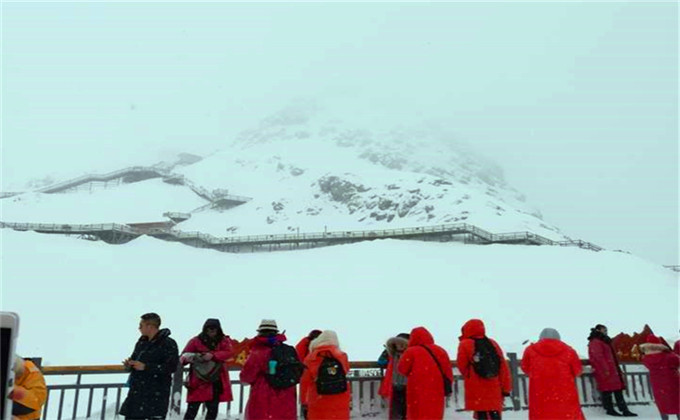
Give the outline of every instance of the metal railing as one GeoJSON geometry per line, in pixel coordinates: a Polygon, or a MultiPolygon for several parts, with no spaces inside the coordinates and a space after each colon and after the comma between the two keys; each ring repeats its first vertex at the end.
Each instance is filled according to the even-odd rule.
{"type": "Polygon", "coordinates": [[[96,181],[103,182],[122,177],[126,175],[145,173],[155,173],[157,177],[161,177],[169,175],[169,171],[155,167],[134,166],[103,174],[88,174],[72,179],[44,187],[37,190],[38,192],[47,193],[53,193],[65,190],[83,184],[96,181]]]}
{"type": "Polygon", "coordinates": [[[501,234],[494,234],[469,224],[464,223],[381,230],[342,231],[265,235],[254,235],[231,237],[216,237],[212,235],[195,231],[189,232],[173,229],[149,229],[141,231],[127,225],[115,224],[81,225],[58,224],[10,223],[0,222],[0,228],[11,228],[17,230],[32,230],[42,232],[65,233],[87,233],[95,231],[111,230],[136,235],[145,234],[167,240],[184,242],[193,241],[199,241],[208,246],[220,247],[233,245],[234,246],[261,245],[289,243],[307,243],[314,242],[327,244],[389,238],[402,239],[421,239],[427,237],[439,237],[447,235],[460,235],[469,234],[481,239],[485,243],[515,243],[519,242],[540,245],[563,246],[573,246],[596,251],[603,249],[591,243],[583,241],[554,241],[539,235],[529,232],[517,232],[501,234]]]}
{"type": "MultiPolygon", "coordinates": [[[[64,419],[91,418],[107,419],[115,417],[125,396],[127,374],[121,365],[98,366],[43,367],[43,371],[48,384],[48,394],[47,401],[43,409],[43,418],[60,420],[64,419]],[[71,377],[71,383],[54,384],[57,378],[71,377]],[[104,380],[114,376],[116,381],[104,380]],[[94,378],[91,382],[88,377],[94,378]]],[[[383,412],[386,405],[378,392],[384,373],[375,362],[352,362],[348,377],[351,387],[351,407],[353,416],[376,416],[383,412]]],[[[639,369],[640,364],[623,364],[627,385],[625,393],[629,405],[647,405],[653,402],[648,372],[639,369]]],[[[508,360],[512,377],[513,389],[511,397],[504,400],[504,410],[528,410],[528,378],[520,369],[520,361],[515,353],[508,353],[508,360]]],[[[587,369],[588,361],[584,360],[586,372],[575,380],[582,407],[600,406],[601,402],[592,374],[587,369]]],[[[242,418],[249,393],[249,386],[236,379],[231,381],[234,398],[232,402],[221,405],[221,412],[231,418],[242,418]]],[[[173,384],[170,412],[177,415],[186,408],[182,379],[188,372],[187,368],[179,367],[174,379],[173,384]]],[[[465,395],[463,379],[452,360],[454,370],[453,395],[447,399],[447,410],[463,411],[465,395]]],[[[240,368],[230,368],[232,377],[240,368]]]]}
{"type": "Polygon", "coordinates": [[[52,232],[56,233],[71,234],[98,232],[106,232],[111,231],[136,235],[138,231],[130,226],[123,224],[110,223],[106,224],[53,224],[0,222],[0,228],[9,228],[20,231],[52,232]]]}

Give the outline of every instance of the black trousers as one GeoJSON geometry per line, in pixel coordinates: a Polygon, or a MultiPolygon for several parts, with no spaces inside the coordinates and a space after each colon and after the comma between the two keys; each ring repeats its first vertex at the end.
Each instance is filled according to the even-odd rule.
{"type": "Polygon", "coordinates": [[[476,414],[476,418],[479,420],[500,420],[501,418],[501,412],[497,411],[477,411],[476,414]]]}
{"type": "Polygon", "coordinates": [[[219,398],[221,394],[223,389],[221,381],[213,382],[213,397],[211,401],[201,402],[189,402],[188,407],[183,420],[194,420],[200,408],[201,404],[205,404],[207,411],[206,420],[215,420],[218,414],[219,398]]]}
{"type": "Polygon", "coordinates": [[[390,407],[389,418],[391,420],[405,420],[407,412],[406,387],[393,387],[390,407]]]}
{"type": "Polygon", "coordinates": [[[614,407],[613,405],[612,396],[613,395],[616,401],[617,407],[619,411],[624,412],[628,411],[628,408],[623,396],[623,390],[616,391],[602,391],[602,402],[603,406],[606,411],[612,411],[614,407]]]}

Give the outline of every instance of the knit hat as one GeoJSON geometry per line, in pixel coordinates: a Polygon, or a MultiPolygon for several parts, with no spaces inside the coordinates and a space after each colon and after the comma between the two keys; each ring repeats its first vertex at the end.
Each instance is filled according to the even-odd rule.
{"type": "Polygon", "coordinates": [[[276,321],[272,319],[263,319],[260,324],[257,330],[257,332],[261,332],[268,331],[279,332],[276,321]]]}
{"type": "Polygon", "coordinates": [[[219,330],[221,330],[221,325],[219,319],[207,319],[204,324],[203,329],[205,330],[209,328],[215,328],[219,330]]]}
{"type": "Polygon", "coordinates": [[[657,337],[653,334],[649,334],[646,338],[645,341],[646,343],[657,344],[662,344],[662,341],[657,337]]]}
{"type": "Polygon", "coordinates": [[[553,339],[560,340],[561,338],[559,333],[556,329],[550,328],[544,328],[540,334],[539,339],[539,340],[548,339],[553,339]]]}

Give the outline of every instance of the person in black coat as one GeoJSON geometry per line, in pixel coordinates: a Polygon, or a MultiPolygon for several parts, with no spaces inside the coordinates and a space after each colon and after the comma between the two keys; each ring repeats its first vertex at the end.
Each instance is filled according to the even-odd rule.
{"type": "Polygon", "coordinates": [[[161,324],[160,316],[154,313],[148,313],[141,316],[139,328],[142,335],[138,341],[130,358],[123,361],[124,366],[130,371],[129,388],[128,394],[120,409],[119,413],[129,420],[165,419],[168,410],[173,374],[177,370],[179,359],[177,343],[169,337],[171,333],[169,329],[159,329],[161,324]]]}

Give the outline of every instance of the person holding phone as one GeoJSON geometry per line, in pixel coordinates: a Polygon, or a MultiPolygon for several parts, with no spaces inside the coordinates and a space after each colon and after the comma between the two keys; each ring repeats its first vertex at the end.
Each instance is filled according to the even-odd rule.
{"type": "Polygon", "coordinates": [[[130,358],[124,360],[123,364],[131,373],[129,382],[130,386],[128,394],[119,411],[127,420],[152,419],[165,419],[168,411],[173,373],[177,370],[179,360],[177,343],[170,337],[171,332],[168,328],[160,329],[161,319],[157,313],[148,313],[141,316],[139,327],[141,335],[130,358]]]}

